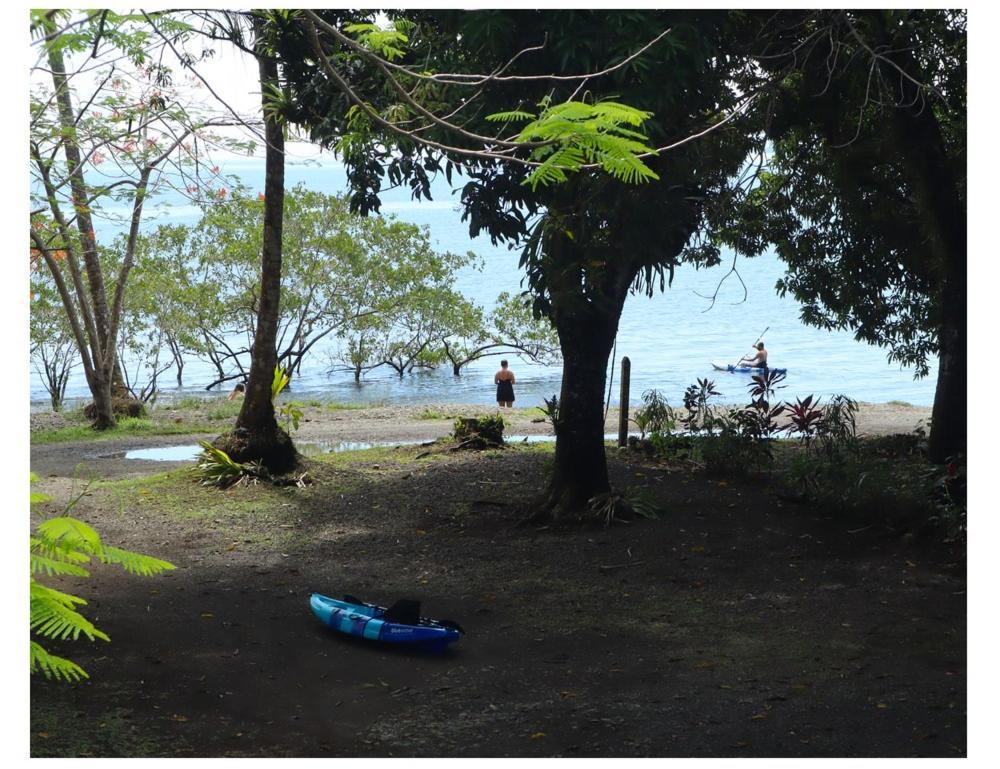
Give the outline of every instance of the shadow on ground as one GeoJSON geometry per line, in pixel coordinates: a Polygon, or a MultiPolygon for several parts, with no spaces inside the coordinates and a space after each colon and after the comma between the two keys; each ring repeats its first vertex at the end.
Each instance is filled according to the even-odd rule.
{"type": "Polygon", "coordinates": [[[517,450],[414,460],[415,448],[355,462],[345,456],[314,468],[320,483],[303,489],[203,489],[180,474],[97,485],[75,510],[116,544],[169,558],[180,568],[167,576],[147,581],[102,569],[78,591],[90,600],[89,614],[113,642],[52,647],[83,663],[92,679],[75,686],[32,681],[32,756],[965,756],[965,564],[952,555],[905,544],[880,528],[815,517],[806,506],[783,506],[764,486],[721,481],[653,465],[611,459],[615,483],[649,487],[663,509],[660,519],[604,528],[538,531],[516,527],[521,505],[544,481],[545,452],[517,450]],[[459,620],[468,634],[448,655],[430,656],[348,639],[325,629],[308,611],[309,592],[351,593],[382,604],[404,596],[422,599],[426,614],[459,620]]]}

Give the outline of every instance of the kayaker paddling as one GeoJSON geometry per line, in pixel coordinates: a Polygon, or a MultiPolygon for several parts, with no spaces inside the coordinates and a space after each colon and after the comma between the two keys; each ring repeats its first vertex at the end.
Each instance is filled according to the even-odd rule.
{"type": "Polygon", "coordinates": [[[768,367],[767,360],[768,354],[763,341],[756,343],[756,354],[752,357],[742,357],[737,365],[743,364],[752,367],[767,369],[768,367]]]}

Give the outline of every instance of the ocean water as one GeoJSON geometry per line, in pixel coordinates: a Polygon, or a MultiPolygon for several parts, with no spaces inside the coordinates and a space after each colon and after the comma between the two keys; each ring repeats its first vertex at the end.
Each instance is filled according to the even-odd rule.
{"type": "MultiPolygon", "coordinates": [[[[873,402],[903,401],[916,405],[932,404],[936,368],[924,379],[915,380],[913,370],[886,361],[886,351],[857,341],[849,331],[831,332],[804,325],[799,319],[800,305],[790,297],[780,298],[773,287],[784,271],[781,262],[772,253],[753,259],[741,259],[737,265],[747,293],[734,275],[723,281],[713,306],[708,299],[728,271],[729,263],[708,270],[678,269],[672,287],[650,298],[640,295],[629,297],[619,325],[610,402],[617,405],[621,357],[628,356],[631,363],[630,403],[638,403],[644,390],[657,388],[677,405],[686,386],[702,376],[713,379],[727,402],[744,402],[749,376],[713,371],[712,361],[732,362],[746,354],[764,328],[770,365],[789,369],[782,397],[827,396],[842,393],[858,400],[873,402]]],[[[375,370],[357,384],[348,372],[328,373],[322,348],[304,364],[303,376],[293,381],[294,397],[349,402],[438,403],[495,403],[496,357],[470,364],[458,378],[446,368],[399,377],[390,370],[375,370]]],[[[471,239],[460,213],[457,196],[442,177],[433,184],[433,201],[413,201],[405,188],[384,193],[382,213],[429,228],[435,248],[459,252],[474,251],[483,257],[483,271],[462,270],[455,287],[469,298],[489,308],[500,291],[522,291],[517,252],[491,245],[487,237],[471,239]]],[[[516,406],[535,405],[560,390],[561,367],[536,364],[508,355],[517,379],[516,406]]],[[[328,160],[321,162],[289,162],[285,185],[305,184],[308,188],[335,194],[346,190],[345,175],[340,165],[328,160]]],[[[206,363],[192,359],[185,366],[183,390],[177,389],[172,371],[161,376],[160,400],[205,393],[204,387],[215,377],[206,363]]],[[[147,215],[146,228],[161,223],[195,223],[199,209],[182,200],[171,201],[166,195],[147,215]]],[[[224,173],[236,176],[252,189],[263,190],[263,160],[246,158],[219,162],[224,173]]],[[[36,372],[31,372],[32,409],[48,409],[47,394],[36,372]]],[[[89,394],[81,370],[76,369],[67,389],[68,400],[84,399],[89,394]]],[[[112,237],[122,226],[107,220],[96,224],[98,238],[112,237]]]]}

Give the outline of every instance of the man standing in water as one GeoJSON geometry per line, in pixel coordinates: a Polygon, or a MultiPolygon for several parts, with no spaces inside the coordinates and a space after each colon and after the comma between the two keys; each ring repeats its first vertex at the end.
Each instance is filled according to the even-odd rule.
{"type": "Polygon", "coordinates": [[[768,355],[763,342],[758,342],[756,345],[757,353],[751,358],[745,357],[741,359],[740,364],[746,363],[747,366],[752,367],[756,367],[766,369],[768,368],[767,361],[768,355]]]}
{"type": "Polygon", "coordinates": [[[508,369],[508,360],[501,360],[501,368],[495,375],[494,380],[497,387],[497,396],[498,407],[504,407],[511,408],[515,399],[513,390],[513,386],[515,379],[513,372],[508,369]]]}

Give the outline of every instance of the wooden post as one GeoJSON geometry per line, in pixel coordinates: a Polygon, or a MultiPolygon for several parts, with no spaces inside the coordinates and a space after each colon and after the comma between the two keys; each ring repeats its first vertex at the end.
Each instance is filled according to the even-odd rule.
{"type": "Polygon", "coordinates": [[[618,446],[623,447],[627,446],[629,415],[629,406],[630,360],[626,355],[621,362],[620,399],[620,406],[618,446]]]}

